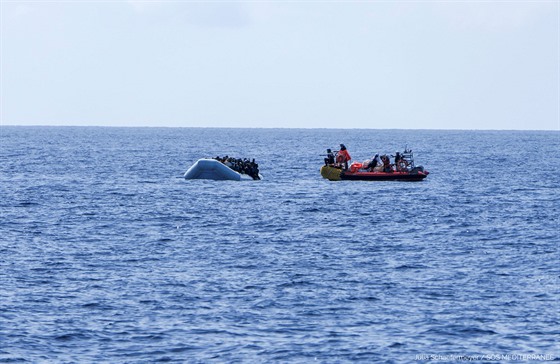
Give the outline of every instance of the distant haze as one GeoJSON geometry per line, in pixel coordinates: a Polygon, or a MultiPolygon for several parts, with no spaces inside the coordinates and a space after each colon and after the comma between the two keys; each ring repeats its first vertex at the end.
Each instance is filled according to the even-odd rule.
{"type": "Polygon", "coordinates": [[[57,125],[342,128],[461,129],[509,129],[560,130],[560,47],[559,1],[425,1],[302,1],[193,2],[173,1],[19,1],[1,0],[1,103],[1,125],[57,125]]]}

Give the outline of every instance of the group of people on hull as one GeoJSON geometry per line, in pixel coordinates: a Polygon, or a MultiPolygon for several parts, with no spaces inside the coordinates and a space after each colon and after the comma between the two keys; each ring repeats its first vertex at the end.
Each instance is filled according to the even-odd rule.
{"type": "MultiPolygon", "coordinates": [[[[396,152],[394,156],[383,155],[375,154],[375,156],[361,163],[356,163],[362,171],[376,172],[382,172],[391,173],[396,171],[399,172],[404,172],[409,171],[410,162],[405,155],[411,156],[412,151],[406,150],[403,154],[396,152]],[[394,158],[394,163],[391,163],[391,157],[394,158]]],[[[325,165],[348,170],[351,157],[344,144],[340,144],[340,150],[333,153],[332,149],[327,149],[327,157],[324,159],[325,165]]]]}
{"type": "Polygon", "coordinates": [[[233,158],[226,155],[225,157],[221,157],[217,156],[218,157],[212,158],[224,164],[228,167],[239,173],[248,175],[254,179],[252,180],[260,180],[258,164],[255,161],[255,159],[250,160],[246,158],[241,159],[239,158],[233,158]]]}

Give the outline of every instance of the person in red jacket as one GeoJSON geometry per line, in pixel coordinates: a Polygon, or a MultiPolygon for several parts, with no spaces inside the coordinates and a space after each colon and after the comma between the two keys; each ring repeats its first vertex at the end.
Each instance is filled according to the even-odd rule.
{"type": "Polygon", "coordinates": [[[340,150],[337,154],[336,160],[338,165],[340,165],[344,164],[344,169],[348,169],[348,163],[351,159],[351,157],[344,144],[340,144],[340,150]]]}

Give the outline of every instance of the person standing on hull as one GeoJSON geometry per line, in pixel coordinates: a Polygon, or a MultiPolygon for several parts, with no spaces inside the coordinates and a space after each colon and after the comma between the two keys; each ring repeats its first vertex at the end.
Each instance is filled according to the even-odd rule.
{"type": "Polygon", "coordinates": [[[340,150],[337,154],[336,161],[337,161],[337,165],[341,166],[344,165],[344,170],[348,170],[348,163],[351,159],[351,157],[344,144],[340,144],[340,150]]]}

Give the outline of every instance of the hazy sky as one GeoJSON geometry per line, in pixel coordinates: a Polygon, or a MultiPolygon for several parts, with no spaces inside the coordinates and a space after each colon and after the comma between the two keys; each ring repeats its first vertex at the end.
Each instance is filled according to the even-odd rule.
{"type": "Polygon", "coordinates": [[[1,0],[1,123],[28,125],[184,126],[470,129],[535,129],[560,130],[560,10],[558,1],[246,1],[47,1],[1,0]]]}

